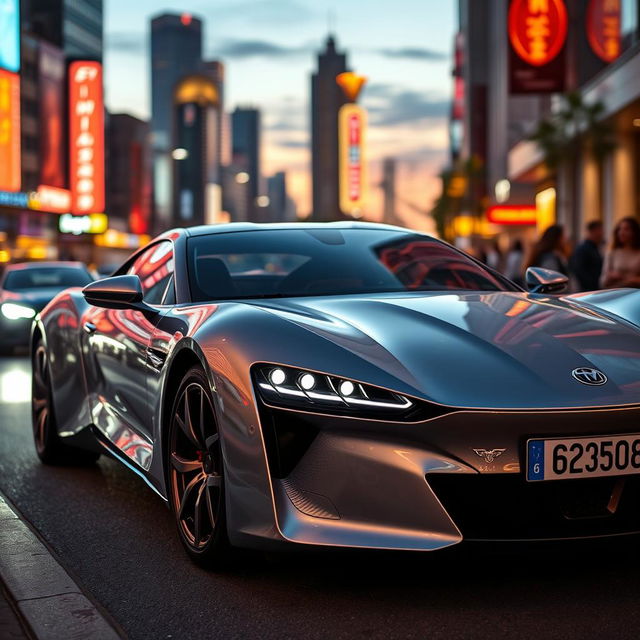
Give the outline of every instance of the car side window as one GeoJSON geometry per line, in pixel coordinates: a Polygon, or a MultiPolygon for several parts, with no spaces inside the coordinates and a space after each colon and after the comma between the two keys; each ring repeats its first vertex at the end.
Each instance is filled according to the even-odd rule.
{"type": "Polygon", "coordinates": [[[166,241],[154,245],[145,250],[132,264],[127,273],[131,275],[137,275],[141,280],[145,303],[158,305],[162,304],[166,299],[171,297],[168,293],[168,287],[173,287],[174,258],[172,244],[166,241]]]}

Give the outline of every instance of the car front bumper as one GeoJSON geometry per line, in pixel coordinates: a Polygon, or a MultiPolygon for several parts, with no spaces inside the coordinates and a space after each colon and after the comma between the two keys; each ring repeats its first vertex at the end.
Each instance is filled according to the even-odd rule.
{"type": "Polygon", "coordinates": [[[533,411],[455,411],[430,420],[412,424],[355,420],[270,409],[262,412],[263,430],[267,412],[273,425],[282,420],[316,432],[310,444],[301,443],[298,458],[283,469],[273,465],[274,449],[268,436],[265,440],[270,467],[277,531],[284,540],[301,544],[407,550],[436,550],[467,540],[551,540],[599,537],[640,532],[640,476],[593,478],[532,483],[526,481],[523,473],[526,440],[533,437],[552,437],[622,433],[640,433],[640,407],[618,409],[533,411]],[[488,464],[473,449],[498,449],[505,451],[488,464]]]}

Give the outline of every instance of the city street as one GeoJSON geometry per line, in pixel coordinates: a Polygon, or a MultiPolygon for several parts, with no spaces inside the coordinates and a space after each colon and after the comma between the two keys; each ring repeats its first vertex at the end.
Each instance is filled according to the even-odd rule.
{"type": "MultiPolygon", "coordinates": [[[[526,637],[635,638],[640,620],[638,571],[640,558],[633,542],[580,546],[571,544],[551,549],[496,551],[476,547],[433,555],[407,555],[351,552],[279,555],[275,556],[248,555],[244,563],[221,574],[208,573],[192,565],[180,547],[168,510],[143,482],[119,464],[104,457],[92,468],[53,468],[40,465],[33,450],[29,413],[29,364],[26,358],[5,358],[0,363],[0,489],[44,537],[70,573],[109,612],[131,638],[338,638],[342,637],[419,638],[526,637]]],[[[496,507],[496,497],[487,504],[487,518],[496,507]]]]}

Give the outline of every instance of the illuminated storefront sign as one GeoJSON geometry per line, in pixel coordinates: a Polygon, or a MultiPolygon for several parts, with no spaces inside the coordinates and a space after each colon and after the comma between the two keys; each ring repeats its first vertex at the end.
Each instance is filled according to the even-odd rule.
{"type": "Polygon", "coordinates": [[[366,112],[356,104],[347,104],[342,106],[339,112],[339,176],[340,208],[345,214],[360,217],[366,200],[367,175],[365,153],[366,112]]]}
{"type": "Polygon", "coordinates": [[[587,12],[587,37],[591,48],[598,57],[608,63],[619,57],[621,50],[621,0],[590,0],[587,12]]]}
{"type": "Polygon", "coordinates": [[[512,0],[509,12],[509,39],[517,54],[530,65],[541,66],[549,63],[558,55],[564,45],[566,39],[568,22],[566,8],[562,0],[512,0]]]}
{"type": "Polygon", "coordinates": [[[512,93],[544,93],[560,91],[564,88],[564,51],[568,27],[568,16],[564,0],[511,0],[508,15],[508,33],[510,45],[510,87],[512,93]]]}
{"type": "Polygon", "coordinates": [[[104,214],[97,213],[86,215],[78,215],[64,214],[59,217],[59,232],[76,235],[87,234],[100,234],[105,232],[108,227],[108,217],[104,214]]]}
{"type": "Polygon", "coordinates": [[[20,68],[20,18],[19,14],[20,0],[0,0],[0,68],[12,72],[17,73],[20,68]]]}
{"type": "Polygon", "coordinates": [[[0,191],[0,206],[5,206],[21,208],[28,208],[30,198],[30,194],[25,192],[5,191],[0,191]]]}
{"type": "Polygon", "coordinates": [[[65,187],[65,151],[63,138],[64,128],[64,80],[66,71],[63,51],[44,42],[40,42],[38,63],[39,85],[40,145],[40,180],[42,184],[58,187],[65,187]]]}
{"type": "Polygon", "coordinates": [[[498,205],[487,208],[487,217],[488,221],[494,224],[511,225],[535,225],[537,221],[537,211],[535,206],[531,205],[498,205]]]}
{"type": "Polygon", "coordinates": [[[20,191],[21,182],[20,139],[20,80],[18,74],[0,69],[0,189],[10,191],[20,191]]]}
{"type": "Polygon", "coordinates": [[[364,76],[359,75],[353,72],[345,72],[336,76],[336,82],[341,88],[345,96],[349,102],[356,102],[359,94],[368,79],[364,76]]]}
{"type": "Polygon", "coordinates": [[[40,185],[37,191],[30,194],[29,208],[54,213],[68,213],[71,209],[71,193],[69,190],[45,185],[40,185]]]}
{"type": "Polygon", "coordinates": [[[94,244],[101,247],[121,249],[136,249],[149,243],[151,239],[150,236],[143,234],[138,235],[119,231],[115,229],[108,229],[105,233],[94,236],[94,244]]]}
{"type": "Polygon", "coordinates": [[[104,207],[104,129],[102,75],[101,63],[90,61],[75,61],[69,68],[70,153],[70,178],[72,197],[72,212],[77,213],[89,213],[102,211],[104,207]]]}

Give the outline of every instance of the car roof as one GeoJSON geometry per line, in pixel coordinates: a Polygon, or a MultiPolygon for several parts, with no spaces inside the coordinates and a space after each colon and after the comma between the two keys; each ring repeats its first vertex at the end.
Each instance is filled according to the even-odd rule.
{"type": "Polygon", "coordinates": [[[301,222],[279,223],[259,223],[241,222],[210,225],[204,225],[185,228],[176,228],[162,234],[158,239],[174,239],[178,235],[193,237],[234,232],[239,232],[273,230],[286,230],[351,229],[373,229],[409,233],[413,231],[400,227],[377,223],[349,221],[341,221],[339,222],[301,222]]]}
{"type": "Polygon", "coordinates": [[[34,268],[51,268],[68,267],[87,269],[86,265],[79,261],[40,261],[36,262],[28,262],[7,264],[4,271],[29,269],[34,268]]]}

